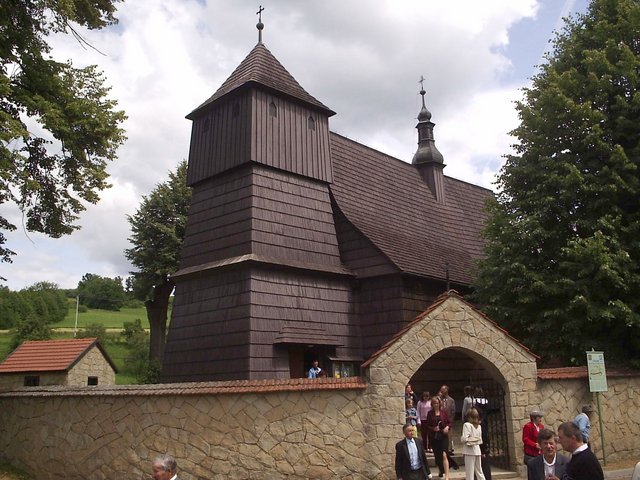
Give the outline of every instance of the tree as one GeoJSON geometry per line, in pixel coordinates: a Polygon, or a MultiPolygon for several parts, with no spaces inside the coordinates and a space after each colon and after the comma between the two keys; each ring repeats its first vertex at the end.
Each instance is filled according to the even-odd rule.
{"type": "Polygon", "coordinates": [[[149,358],[158,362],[162,362],[166,337],[167,317],[170,296],[175,285],[170,275],[178,269],[191,197],[191,190],[186,184],[187,162],[182,160],[175,172],[170,172],[168,181],[157,185],[149,195],[144,197],[138,210],[133,216],[127,216],[133,233],[129,240],[134,246],[125,251],[125,257],[139,270],[132,273],[133,279],[132,284],[134,295],[144,301],[150,326],[150,341],[149,358]]]}
{"type": "MultiPolygon", "coordinates": [[[[86,43],[74,28],[73,24],[95,30],[117,22],[114,16],[116,0],[73,0],[53,2],[44,0],[0,0],[0,179],[0,205],[9,202],[15,203],[23,212],[26,230],[47,234],[55,238],[70,233],[79,227],[73,224],[84,207],[82,202],[96,203],[99,198],[97,192],[108,187],[106,168],[107,162],[116,158],[116,150],[125,138],[119,126],[126,118],[123,112],[115,110],[117,102],[106,98],[110,89],[105,87],[103,75],[93,66],[75,68],[70,61],[63,63],[53,60],[46,37],[52,34],[71,33],[80,41],[86,43]]],[[[17,228],[8,219],[0,216],[0,261],[10,261],[14,252],[3,246],[7,240],[3,233],[17,228]]]]}
{"type": "Polygon", "coordinates": [[[83,304],[90,308],[118,311],[124,305],[127,299],[122,283],[121,277],[109,278],[98,275],[87,273],[82,278],[78,284],[77,292],[83,304]]]}
{"type": "Polygon", "coordinates": [[[486,228],[486,257],[480,263],[474,300],[485,305],[486,312],[545,359],[558,358],[571,363],[585,363],[585,350],[603,350],[611,362],[640,366],[640,205],[640,127],[640,3],[632,0],[593,0],[586,14],[566,20],[564,29],[556,35],[552,51],[517,106],[521,124],[513,131],[519,142],[499,174],[497,201],[489,207],[489,219],[486,228]]]}

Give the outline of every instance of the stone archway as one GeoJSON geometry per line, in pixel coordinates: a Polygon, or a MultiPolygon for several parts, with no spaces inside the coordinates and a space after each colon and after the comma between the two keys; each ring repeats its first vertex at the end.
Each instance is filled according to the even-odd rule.
{"type": "MultiPolygon", "coordinates": [[[[522,459],[521,448],[516,448],[520,443],[516,436],[531,404],[535,401],[537,372],[534,354],[478,310],[461,298],[457,293],[451,291],[442,295],[424,312],[399,332],[363,365],[367,372],[370,384],[370,393],[378,397],[383,396],[387,399],[383,408],[402,412],[404,387],[423,364],[436,355],[448,349],[463,353],[478,362],[504,389],[507,440],[511,467],[515,469],[522,459]]],[[[385,423],[391,414],[387,411],[379,423],[385,423]]],[[[400,412],[392,418],[402,420],[400,412]]],[[[397,436],[396,431],[389,437],[397,436]]]]}

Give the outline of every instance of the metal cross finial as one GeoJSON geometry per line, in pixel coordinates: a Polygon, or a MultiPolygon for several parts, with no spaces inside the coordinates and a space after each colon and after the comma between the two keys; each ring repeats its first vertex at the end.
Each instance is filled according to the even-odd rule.
{"type": "Polygon", "coordinates": [[[264,11],[264,9],[260,4],[258,12],[255,13],[259,16],[259,20],[256,26],[259,32],[259,39],[258,43],[262,43],[262,31],[264,27],[264,24],[262,23],[261,16],[262,11],[264,11]]]}
{"type": "Polygon", "coordinates": [[[425,79],[423,75],[421,75],[419,82],[421,84],[421,88],[420,92],[419,92],[422,97],[422,104],[423,108],[426,108],[425,104],[425,100],[424,97],[426,92],[424,89],[424,83],[425,79]]]}

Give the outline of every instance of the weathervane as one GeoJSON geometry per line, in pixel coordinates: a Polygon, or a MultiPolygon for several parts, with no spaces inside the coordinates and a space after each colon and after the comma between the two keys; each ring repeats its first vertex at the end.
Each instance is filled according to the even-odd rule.
{"type": "Polygon", "coordinates": [[[259,16],[259,20],[256,26],[258,30],[259,34],[259,38],[258,43],[262,43],[262,31],[264,27],[264,25],[262,22],[261,18],[261,14],[264,9],[260,4],[258,12],[255,13],[259,16]]]}

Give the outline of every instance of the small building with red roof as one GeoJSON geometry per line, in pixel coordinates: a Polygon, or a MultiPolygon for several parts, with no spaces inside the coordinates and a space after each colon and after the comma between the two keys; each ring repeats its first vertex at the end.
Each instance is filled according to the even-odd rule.
{"type": "Polygon", "coordinates": [[[114,385],[117,369],[107,353],[96,338],[52,340],[38,341],[25,341],[10,354],[0,365],[0,390],[4,390],[19,387],[49,386],[53,385],[80,386],[114,385]]]}

